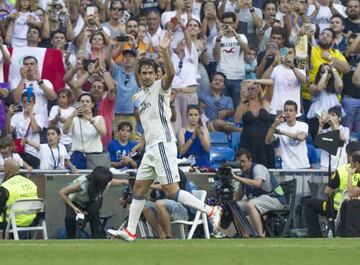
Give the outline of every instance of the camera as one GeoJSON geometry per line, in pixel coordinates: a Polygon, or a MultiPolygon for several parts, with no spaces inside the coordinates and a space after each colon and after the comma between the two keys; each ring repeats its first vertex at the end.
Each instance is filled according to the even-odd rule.
{"type": "Polygon", "coordinates": [[[218,198],[219,203],[223,203],[227,201],[233,200],[233,196],[234,190],[232,183],[232,169],[226,162],[224,165],[218,168],[217,175],[215,178],[218,182],[216,186],[216,191],[218,198]]]}
{"type": "Polygon", "coordinates": [[[123,204],[123,208],[126,208],[128,204],[131,204],[133,196],[133,189],[135,181],[135,173],[131,172],[129,172],[130,176],[128,180],[128,186],[124,188],[122,199],[125,203],[123,204]]]}
{"type": "Polygon", "coordinates": [[[77,213],[76,216],[76,224],[81,227],[85,225],[85,217],[84,213],[77,213]]]}

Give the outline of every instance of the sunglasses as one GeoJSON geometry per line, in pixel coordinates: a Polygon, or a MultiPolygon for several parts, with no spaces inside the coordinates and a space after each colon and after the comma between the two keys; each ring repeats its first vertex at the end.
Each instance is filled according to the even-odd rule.
{"type": "Polygon", "coordinates": [[[118,8],[114,7],[116,8],[111,8],[111,10],[116,11],[124,11],[124,8],[118,8]]]}

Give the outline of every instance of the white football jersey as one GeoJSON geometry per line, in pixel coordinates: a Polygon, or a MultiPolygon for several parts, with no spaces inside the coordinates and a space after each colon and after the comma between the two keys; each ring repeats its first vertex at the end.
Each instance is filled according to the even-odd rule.
{"type": "Polygon", "coordinates": [[[138,107],[140,118],[141,123],[144,130],[144,135],[147,149],[161,142],[176,142],[176,139],[172,129],[171,120],[170,97],[171,89],[163,90],[161,80],[156,80],[150,88],[143,89],[134,95],[134,99],[138,102],[138,107]]]}

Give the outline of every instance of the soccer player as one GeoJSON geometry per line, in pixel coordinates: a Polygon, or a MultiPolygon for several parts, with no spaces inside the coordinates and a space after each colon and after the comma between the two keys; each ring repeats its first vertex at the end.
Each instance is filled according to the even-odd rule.
{"type": "Polygon", "coordinates": [[[172,130],[170,119],[171,115],[170,102],[171,86],[175,71],[169,52],[172,36],[171,32],[167,31],[159,44],[159,48],[163,58],[166,72],[162,79],[156,81],[156,65],[154,60],[144,58],[139,61],[139,72],[143,87],[134,97],[139,103],[139,114],[144,133],[139,145],[135,149],[143,147],[146,143],[146,150],[138,170],[133,193],[133,198],[130,208],[128,224],[126,228],[118,230],[108,230],[109,234],[127,241],[134,241],[136,238],[136,228],[145,203],[145,196],[154,180],[158,179],[167,197],[182,203],[187,206],[200,210],[207,214],[212,224],[215,232],[218,228],[221,220],[222,210],[219,206],[211,207],[205,204],[196,198],[190,193],[184,190],[179,189],[178,183],[180,180],[177,162],[177,152],[176,139],[172,130]]]}

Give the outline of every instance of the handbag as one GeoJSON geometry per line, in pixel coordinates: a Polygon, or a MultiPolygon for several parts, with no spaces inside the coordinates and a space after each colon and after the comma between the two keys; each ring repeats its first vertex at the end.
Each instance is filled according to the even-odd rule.
{"type": "Polygon", "coordinates": [[[112,167],[111,166],[110,158],[108,153],[107,152],[95,153],[87,153],[85,152],[83,136],[82,129],[81,121],[79,117],[79,119],[81,139],[83,149],[83,153],[86,160],[86,165],[87,169],[93,169],[97,167],[98,166],[102,166],[108,168],[112,167]]]}
{"type": "MultiPolygon", "coordinates": [[[[25,152],[25,145],[23,143],[23,138],[16,138],[14,141],[15,149],[18,154],[24,154],[25,152]]],[[[31,125],[31,120],[28,127],[28,128],[24,137],[25,139],[28,136],[31,125]]]]}

